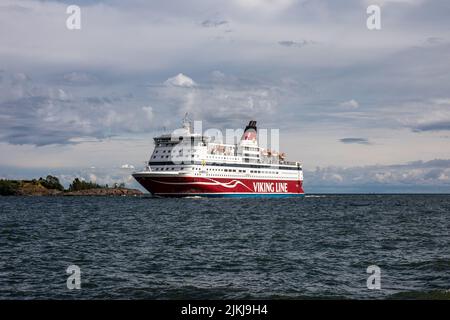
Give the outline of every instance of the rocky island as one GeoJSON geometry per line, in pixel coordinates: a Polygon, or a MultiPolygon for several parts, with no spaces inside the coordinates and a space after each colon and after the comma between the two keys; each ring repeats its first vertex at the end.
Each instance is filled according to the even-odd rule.
{"type": "Polygon", "coordinates": [[[65,189],[56,177],[49,175],[44,179],[44,178],[29,180],[10,180],[0,179],[0,196],[6,196],[10,195],[14,196],[138,196],[144,194],[139,190],[126,188],[124,184],[115,184],[111,187],[107,185],[100,185],[94,182],[86,181],[77,178],[73,180],[68,189],[65,189]]]}

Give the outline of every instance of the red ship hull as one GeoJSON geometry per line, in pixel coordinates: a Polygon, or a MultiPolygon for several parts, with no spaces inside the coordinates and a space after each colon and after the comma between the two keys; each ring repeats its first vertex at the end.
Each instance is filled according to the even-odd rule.
{"type": "Polygon", "coordinates": [[[210,177],[166,176],[155,176],[143,174],[133,174],[134,178],[147,190],[154,195],[159,196],[174,197],[197,196],[220,197],[225,197],[266,196],[272,196],[281,197],[298,196],[304,194],[302,183],[300,180],[281,180],[236,178],[210,177]]]}

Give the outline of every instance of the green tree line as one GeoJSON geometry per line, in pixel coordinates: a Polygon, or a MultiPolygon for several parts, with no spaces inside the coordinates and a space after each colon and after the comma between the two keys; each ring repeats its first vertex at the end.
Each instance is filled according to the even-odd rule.
{"type": "MultiPolygon", "coordinates": [[[[24,183],[31,183],[35,185],[40,185],[48,189],[52,189],[61,191],[75,191],[92,189],[103,188],[109,188],[108,184],[104,185],[101,185],[94,182],[81,180],[79,178],[75,178],[67,190],[65,190],[63,186],[57,177],[50,175],[48,175],[45,179],[41,177],[38,179],[34,179],[30,181],[24,180],[14,180],[0,179],[0,195],[14,195],[18,194],[21,187],[24,183]]],[[[111,187],[116,188],[124,188],[126,184],[122,183],[116,183],[111,187]]]]}

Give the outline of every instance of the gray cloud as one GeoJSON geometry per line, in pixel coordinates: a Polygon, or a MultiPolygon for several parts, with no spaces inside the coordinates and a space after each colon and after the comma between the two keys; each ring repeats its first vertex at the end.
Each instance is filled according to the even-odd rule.
{"type": "Polygon", "coordinates": [[[285,40],[283,41],[279,41],[278,44],[285,47],[295,47],[299,48],[303,47],[307,45],[314,44],[314,42],[312,41],[305,40],[297,41],[285,40]]]}
{"type": "Polygon", "coordinates": [[[425,40],[425,44],[430,45],[439,45],[445,43],[445,40],[443,38],[439,37],[429,37],[425,40]]]}
{"type": "Polygon", "coordinates": [[[416,132],[429,131],[445,131],[450,130],[450,120],[448,121],[439,121],[422,124],[416,126],[411,129],[416,132]]]}
{"type": "Polygon", "coordinates": [[[366,145],[370,144],[369,140],[364,138],[341,138],[343,139],[339,139],[339,141],[345,144],[362,144],[366,145]]]}
{"type": "MultiPolygon", "coordinates": [[[[25,74],[4,74],[1,89],[7,92],[0,99],[0,141],[16,144],[30,144],[40,146],[51,144],[70,144],[75,143],[76,139],[82,137],[91,137],[100,139],[121,134],[145,132],[149,130],[153,117],[149,112],[148,107],[136,104],[130,104],[130,100],[125,96],[121,97],[112,95],[106,96],[79,96],[70,92],[70,87],[66,89],[38,84],[25,74]]],[[[100,89],[96,88],[97,93],[101,93],[100,89]]]]}
{"type": "Polygon", "coordinates": [[[419,192],[423,191],[430,192],[450,192],[450,159],[438,159],[429,161],[417,161],[403,164],[383,165],[377,165],[341,168],[343,167],[319,167],[314,170],[305,170],[305,188],[317,192],[329,190],[335,190],[335,192],[340,189],[346,192],[350,190],[353,192],[366,192],[369,190],[380,192],[406,192],[410,191],[419,192]]]}
{"type": "Polygon", "coordinates": [[[208,19],[203,21],[202,20],[201,25],[204,27],[210,28],[211,27],[217,27],[225,25],[229,24],[228,23],[228,21],[224,20],[210,20],[208,19]]]}
{"type": "Polygon", "coordinates": [[[97,81],[96,77],[90,74],[83,72],[69,72],[71,73],[67,73],[62,76],[62,80],[66,83],[71,84],[83,84],[81,85],[91,84],[97,81]]]}

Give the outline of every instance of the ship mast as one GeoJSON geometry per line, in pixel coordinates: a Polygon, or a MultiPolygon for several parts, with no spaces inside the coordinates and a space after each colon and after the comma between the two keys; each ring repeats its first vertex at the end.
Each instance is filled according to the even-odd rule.
{"type": "Polygon", "coordinates": [[[188,134],[192,133],[191,132],[191,121],[190,121],[188,112],[186,112],[183,118],[182,123],[182,127],[187,130],[188,134]]]}

